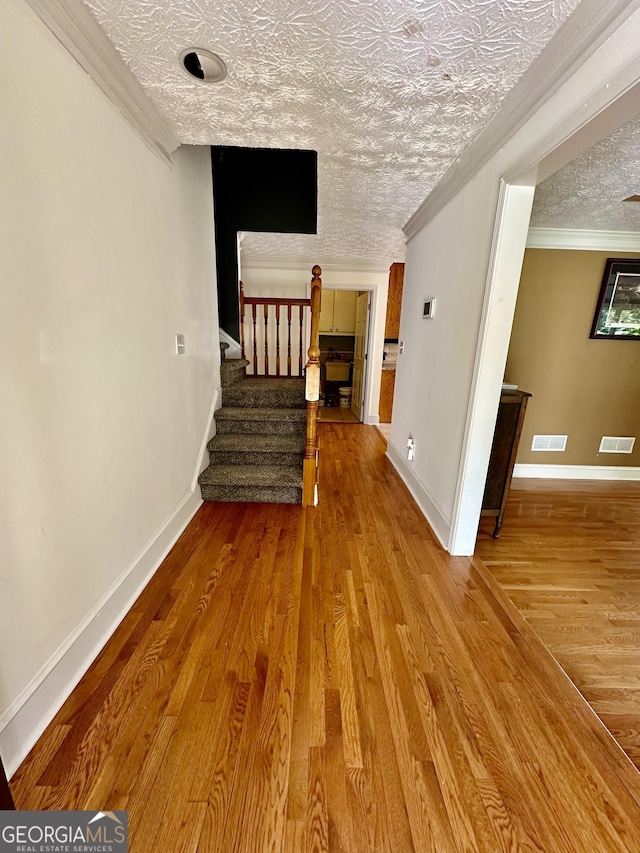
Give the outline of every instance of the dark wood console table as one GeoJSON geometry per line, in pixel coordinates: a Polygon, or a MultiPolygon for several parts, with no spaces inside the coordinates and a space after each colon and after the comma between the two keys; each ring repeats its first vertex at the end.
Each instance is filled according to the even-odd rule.
{"type": "Polygon", "coordinates": [[[494,539],[499,537],[509,492],[528,400],[532,395],[518,390],[516,391],[503,391],[501,395],[483,500],[481,515],[495,517],[496,521],[493,533],[494,539]]]}
{"type": "Polygon", "coordinates": [[[15,808],[14,802],[1,759],[0,760],[0,810],[14,810],[15,808]]]}

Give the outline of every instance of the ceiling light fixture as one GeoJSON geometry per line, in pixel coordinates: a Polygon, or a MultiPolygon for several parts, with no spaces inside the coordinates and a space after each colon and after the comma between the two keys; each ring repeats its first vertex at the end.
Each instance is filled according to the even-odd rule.
{"type": "Polygon", "coordinates": [[[189,76],[202,82],[211,83],[221,82],[226,76],[227,72],[227,66],[222,59],[211,51],[200,48],[191,47],[183,51],[180,55],[180,66],[189,76]]]}

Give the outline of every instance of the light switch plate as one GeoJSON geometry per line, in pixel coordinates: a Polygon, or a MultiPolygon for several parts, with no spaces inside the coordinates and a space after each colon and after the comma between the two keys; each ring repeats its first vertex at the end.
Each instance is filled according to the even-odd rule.
{"type": "Polygon", "coordinates": [[[185,354],[185,338],[184,334],[176,334],[176,353],[179,355],[185,354]]]}

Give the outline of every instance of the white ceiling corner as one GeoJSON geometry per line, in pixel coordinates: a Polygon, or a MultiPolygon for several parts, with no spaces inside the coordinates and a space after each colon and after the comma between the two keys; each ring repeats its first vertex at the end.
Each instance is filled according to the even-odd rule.
{"type": "Polygon", "coordinates": [[[550,228],[537,226],[529,229],[526,246],[530,248],[618,252],[640,252],[640,231],[602,230],[558,228],[550,228]]]}
{"type": "Polygon", "coordinates": [[[171,165],[173,153],[180,143],[169,122],[163,117],[150,99],[82,0],[26,0],[29,6],[119,110],[150,149],[171,165]]]}
{"type": "MultiPolygon", "coordinates": [[[[555,229],[584,230],[588,232],[636,232],[640,238],[640,203],[623,202],[626,197],[640,193],[640,115],[593,146],[538,185],[535,196],[531,222],[532,229],[555,229]]],[[[592,238],[591,242],[607,240],[620,248],[621,240],[633,245],[632,237],[609,238],[602,236],[592,238]]],[[[627,251],[637,251],[636,247],[627,251]]],[[[604,250],[616,247],[612,245],[604,250]]]]}
{"type": "Polygon", "coordinates": [[[456,195],[459,190],[473,177],[504,144],[520,126],[533,116],[545,101],[597,50],[628,15],[631,6],[638,7],[640,0],[580,0],[579,4],[566,23],[527,69],[504,99],[499,109],[457,159],[452,167],[406,223],[404,230],[409,239],[413,236],[456,195]]]}
{"type": "Polygon", "coordinates": [[[256,255],[403,260],[405,239],[401,227],[497,110],[505,96],[575,8],[580,0],[389,0],[384,5],[377,0],[299,0],[253,0],[222,3],[217,0],[184,0],[168,4],[153,0],[88,0],[89,7],[148,95],[186,143],[305,148],[318,150],[318,236],[249,234],[242,249],[256,255]],[[188,80],[176,63],[180,51],[194,45],[214,50],[227,63],[229,74],[220,85],[204,85],[188,80]]]}

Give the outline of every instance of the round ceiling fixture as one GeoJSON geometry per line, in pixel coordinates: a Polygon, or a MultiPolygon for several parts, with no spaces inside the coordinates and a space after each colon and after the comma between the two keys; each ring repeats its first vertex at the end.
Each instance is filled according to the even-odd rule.
{"type": "Polygon", "coordinates": [[[191,47],[183,51],[180,55],[180,64],[183,70],[193,78],[203,82],[212,83],[220,82],[226,77],[227,71],[226,65],[222,59],[211,51],[200,48],[191,47]]]}

